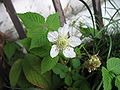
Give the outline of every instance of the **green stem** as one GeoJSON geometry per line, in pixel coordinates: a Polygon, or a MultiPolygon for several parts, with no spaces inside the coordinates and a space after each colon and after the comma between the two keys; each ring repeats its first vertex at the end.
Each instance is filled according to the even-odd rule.
{"type": "Polygon", "coordinates": [[[16,44],[21,47],[23,55],[24,54],[28,54],[27,50],[26,49],[19,41],[15,41],[16,44]]]}
{"type": "Polygon", "coordinates": [[[87,51],[84,46],[83,48],[89,57],[91,56],[87,51]]]}
{"type": "Polygon", "coordinates": [[[112,39],[109,35],[110,43],[109,50],[108,54],[107,59],[108,60],[110,56],[112,48],[112,39]]]}
{"type": "Polygon", "coordinates": [[[101,79],[101,81],[97,88],[96,89],[96,90],[100,90],[100,89],[102,85],[103,81],[101,79]]]}

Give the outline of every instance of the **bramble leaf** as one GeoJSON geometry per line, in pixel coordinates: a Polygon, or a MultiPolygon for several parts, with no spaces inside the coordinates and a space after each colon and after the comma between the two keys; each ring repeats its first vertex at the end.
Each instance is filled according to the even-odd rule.
{"type": "Polygon", "coordinates": [[[80,60],[78,59],[74,59],[70,62],[72,62],[72,66],[75,68],[78,68],[80,65],[80,60]]]}
{"type": "Polygon", "coordinates": [[[117,75],[119,75],[120,73],[120,59],[118,58],[111,58],[107,60],[107,69],[111,72],[117,75]]]}
{"type": "Polygon", "coordinates": [[[31,30],[35,30],[39,28],[43,28],[43,26],[45,22],[45,18],[39,14],[37,13],[29,12],[25,12],[27,13],[19,14],[18,15],[22,21],[22,22],[25,26],[27,29],[31,30]]]}
{"type": "Polygon", "coordinates": [[[103,81],[103,84],[104,90],[112,90],[112,81],[113,77],[111,76],[109,72],[106,68],[102,67],[102,75],[103,79],[102,77],[103,81]]]}
{"type": "Polygon", "coordinates": [[[46,25],[47,25],[49,30],[52,31],[57,30],[60,26],[59,14],[57,13],[53,14],[52,14],[49,16],[48,17],[46,21],[46,25]]]}
{"type": "Polygon", "coordinates": [[[15,62],[14,63],[10,71],[9,76],[11,86],[14,87],[16,86],[18,80],[22,69],[21,60],[20,59],[15,62]]]}
{"type": "Polygon", "coordinates": [[[51,47],[43,46],[41,47],[33,48],[30,50],[30,54],[31,53],[38,56],[43,57],[49,56],[50,48],[51,47]]]}
{"type": "Polygon", "coordinates": [[[25,76],[28,81],[34,85],[35,85],[41,88],[47,88],[48,87],[48,83],[46,79],[42,74],[41,76],[41,69],[40,62],[39,58],[33,55],[27,54],[29,55],[26,55],[23,61],[23,65],[22,63],[23,67],[23,69],[25,76]]]}
{"type": "Polygon", "coordinates": [[[52,58],[49,56],[46,57],[45,56],[41,63],[41,70],[42,74],[52,69],[57,63],[59,59],[59,57],[52,58]]]}
{"type": "Polygon", "coordinates": [[[71,86],[72,82],[72,77],[68,75],[66,76],[64,81],[66,85],[71,86]]]}
{"type": "Polygon", "coordinates": [[[116,76],[115,79],[115,85],[118,89],[119,90],[120,90],[120,76],[116,76]]]}
{"type": "Polygon", "coordinates": [[[60,75],[60,78],[64,78],[69,70],[70,69],[66,66],[62,64],[58,63],[57,63],[55,67],[53,68],[52,69],[54,73],[60,75]]]}
{"type": "Polygon", "coordinates": [[[4,52],[8,60],[12,59],[11,58],[14,54],[17,48],[15,43],[13,43],[9,42],[5,44],[4,48],[4,52]]]}

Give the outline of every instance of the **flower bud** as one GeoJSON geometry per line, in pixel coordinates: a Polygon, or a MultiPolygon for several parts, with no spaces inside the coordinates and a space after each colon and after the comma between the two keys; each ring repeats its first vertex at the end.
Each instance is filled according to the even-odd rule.
{"type": "Polygon", "coordinates": [[[97,57],[97,53],[96,55],[92,55],[89,60],[85,61],[84,66],[85,64],[85,68],[87,68],[89,72],[96,70],[97,70],[98,66],[99,68],[101,64],[101,62],[98,56],[97,57]]]}

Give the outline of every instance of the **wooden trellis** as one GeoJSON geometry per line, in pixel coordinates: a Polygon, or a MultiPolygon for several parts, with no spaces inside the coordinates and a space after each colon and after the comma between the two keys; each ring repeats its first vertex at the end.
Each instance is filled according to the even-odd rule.
{"type": "Polygon", "coordinates": [[[60,22],[62,27],[64,24],[65,22],[66,24],[66,22],[63,10],[62,11],[62,7],[60,1],[61,0],[52,0],[53,2],[54,7],[56,12],[58,12],[60,16],[60,22]]]}
{"type": "Polygon", "coordinates": [[[100,0],[92,0],[93,9],[95,18],[96,26],[98,30],[102,28],[104,26],[103,21],[101,8],[101,4],[100,0]]]}
{"type": "MultiPolygon", "coordinates": [[[[8,13],[17,31],[20,39],[22,39],[26,37],[24,30],[16,14],[16,12],[12,3],[11,0],[2,0],[3,3],[6,9],[6,10],[8,13]]],[[[52,0],[53,2],[54,7],[56,12],[58,12],[60,14],[60,18],[61,26],[64,26],[62,25],[66,22],[65,19],[64,15],[60,1],[61,0],[52,0]]]]}
{"type": "MultiPolygon", "coordinates": [[[[22,39],[26,37],[26,35],[22,26],[16,14],[16,12],[11,1],[12,0],[2,0],[2,2],[3,2],[6,9],[9,15],[10,16],[13,23],[18,33],[20,39],[22,39]]],[[[97,28],[102,28],[104,26],[103,23],[102,17],[101,6],[100,0],[92,0],[93,7],[96,24],[97,28]]],[[[55,11],[59,13],[60,17],[61,26],[63,26],[64,23],[66,23],[63,11],[61,5],[60,0],[52,0],[53,2],[53,6],[54,4],[55,11]]],[[[83,0],[78,0],[81,1],[85,1],[83,0]]]]}
{"type": "Polygon", "coordinates": [[[22,39],[26,37],[24,30],[16,14],[16,12],[11,1],[12,0],[3,0],[4,5],[9,15],[10,16],[13,23],[18,33],[20,39],[22,39]]]}

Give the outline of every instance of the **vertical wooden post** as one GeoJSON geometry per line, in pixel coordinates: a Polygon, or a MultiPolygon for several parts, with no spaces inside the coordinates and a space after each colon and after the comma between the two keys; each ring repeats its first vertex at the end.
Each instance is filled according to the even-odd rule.
{"type": "Polygon", "coordinates": [[[52,0],[53,2],[54,7],[56,12],[58,12],[60,16],[60,20],[61,26],[65,25],[63,24],[66,23],[66,22],[63,10],[61,5],[60,0],[52,0]]]}
{"type": "Polygon", "coordinates": [[[19,38],[22,39],[26,37],[24,30],[16,14],[16,12],[11,1],[12,0],[3,0],[3,2],[8,13],[11,18],[12,21],[19,35],[19,38]]]}
{"type": "Polygon", "coordinates": [[[99,31],[103,26],[104,26],[102,17],[101,4],[100,0],[92,0],[92,3],[95,17],[96,26],[99,31]]]}

